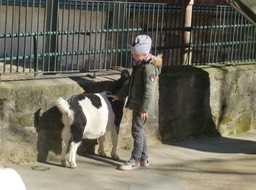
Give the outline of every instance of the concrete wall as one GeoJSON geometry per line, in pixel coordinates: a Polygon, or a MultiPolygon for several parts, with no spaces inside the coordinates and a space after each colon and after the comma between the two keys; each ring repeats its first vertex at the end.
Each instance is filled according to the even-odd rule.
{"type": "MultiPolygon", "coordinates": [[[[145,128],[149,145],[153,145],[162,141],[179,140],[193,136],[212,135],[224,135],[243,132],[252,129],[256,129],[256,89],[255,85],[256,81],[256,65],[252,66],[202,67],[188,67],[190,66],[164,68],[159,81],[159,94],[156,94],[156,107],[151,116],[145,128]]],[[[0,152],[0,163],[8,161],[19,162],[41,160],[39,161],[52,160],[59,160],[60,147],[60,133],[62,126],[60,118],[62,116],[54,106],[54,101],[60,96],[67,98],[72,95],[84,92],[97,92],[110,89],[113,85],[115,80],[119,78],[119,73],[114,74],[110,73],[103,73],[95,79],[85,76],[81,76],[66,78],[45,79],[17,81],[1,81],[0,86],[0,141],[1,145],[0,152]]],[[[119,148],[132,149],[133,141],[130,133],[131,123],[131,112],[125,108],[125,113],[121,124],[119,148]]],[[[107,151],[110,147],[108,142],[107,151]]],[[[84,142],[82,146],[89,142],[84,142]]]]}

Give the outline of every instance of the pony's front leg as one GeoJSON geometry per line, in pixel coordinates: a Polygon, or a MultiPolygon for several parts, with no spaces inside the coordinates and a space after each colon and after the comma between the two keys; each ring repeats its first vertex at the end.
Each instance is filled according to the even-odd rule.
{"type": "Polygon", "coordinates": [[[116,153],[117,151],[118,138],[118,134],[116,126],[114,126],[111,131],[111,135],[112,145],[111,157],[116,160],[120,159],[119,158],[118,154],[116,153]]]}
{"type": "Polygon", "coordinates": [[[105,153],[104,149],[105,135],[104,135],[98,138],[99,147],[98,150],[98,154],[102,157],[106,157],[106,153],[105,153]]]}

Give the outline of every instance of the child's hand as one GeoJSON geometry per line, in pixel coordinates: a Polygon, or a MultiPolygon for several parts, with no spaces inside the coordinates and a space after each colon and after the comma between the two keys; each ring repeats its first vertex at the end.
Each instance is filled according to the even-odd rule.
{"type": "Polygon", "coordinates": [[[148,113],[145,113],[141,112],[140,115],[140,119],[144,120],[145,122],[147,120],[149,116],[148,117],[148,113]]]}

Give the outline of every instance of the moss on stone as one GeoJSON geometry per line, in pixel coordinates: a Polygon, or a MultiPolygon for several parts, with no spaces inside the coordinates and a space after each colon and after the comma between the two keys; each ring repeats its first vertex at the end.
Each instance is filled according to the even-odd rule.
{"type": "Polygon", "coordinates": [[[27,114],[25,115],[21,116],[23,117],[18,118],[18,124],[23,127],[29,126],[33,126],[34,122],[33,117],[31,115],[27,114]]]}
{"type": "Polygon", "coordinates": [[[238,120],[236,127],[236,132],[239,133],[240,133],[250,130],[251,126],[251,115],[249,114],[244,114],[246,115],[242,115],[238,120]]]}
{"type": "Polygon", "coordinates": [[[221,124],[225,124],[224,125],[231,122],[232,120],[232,118],[228,116],[224,116],[221,120],[221,124]]]}

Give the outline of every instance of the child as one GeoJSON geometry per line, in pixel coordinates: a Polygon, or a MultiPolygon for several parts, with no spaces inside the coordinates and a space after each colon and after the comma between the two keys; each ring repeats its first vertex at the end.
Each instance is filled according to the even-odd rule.
{"type": "Polygon", "coordinates": [[[132,73],[129,81],[129,85],[127,85],[114,95],[108,95],[113,99],[111,101],[122,100],[128,96],[126,107],[132,110],[132,136],[134,140],[133,150],[131,154],[131,158],[120,167],[121,170],[131,170],[136,169],[142,166],[146,167],[149,166],[147,144],[144,132],[144,126],[148,118],[153,105],[155,92],[158,90],[158,77],[161,71],[162,63],[162,56],[154,56],[150,54],[151,46],[152,42],[151,38],[147,35],[138,35],[132,44],[131,48],[133,63],[132,73]]]}

